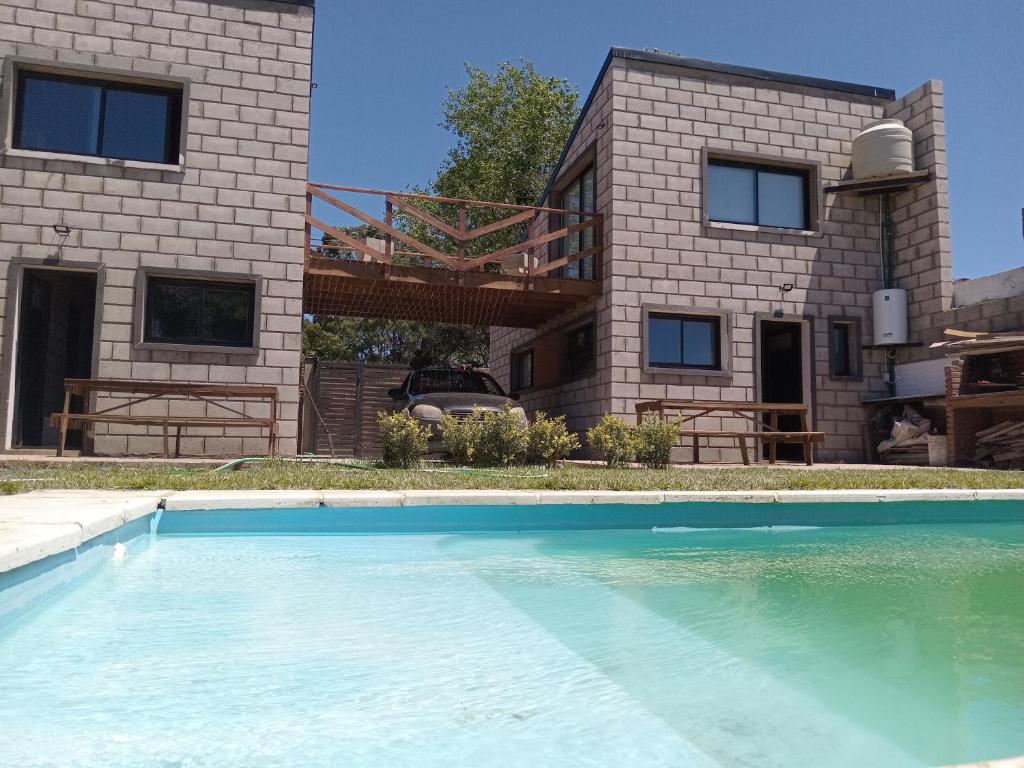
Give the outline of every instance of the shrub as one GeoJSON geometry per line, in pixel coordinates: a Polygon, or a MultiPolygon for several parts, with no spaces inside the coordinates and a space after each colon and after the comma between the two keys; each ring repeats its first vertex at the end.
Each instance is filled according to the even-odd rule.
{"type": "Polygon", "coordinates": [[[671,460],[671,452],[679,438],[679,426],[677,420],[664,421],[654,414],[647,414],[634,431],[634,435],[636,450],[636,460],[648,468],[661,469],[667,467],[671,460]]]}
{"type": "Polygon", "coordinates": [[[430,433],[430,426],[422,425],[413,417],[400,413],[378,412],[377,417],[378,430],[383,446],[383,461],[386,466],[397,468],[408,468],[416,466],[427,452],[430,433]]]}
{"type": "Polygon", "coordinates": [[[528,446],[528,433],[521,409],[515,409],[507,402],[500,411],[490,411],[485,413],[480,425],[480,439],[474,462],[482,466],[505,466],[522,462],[525,458],[528,446]]]}
{"type": "Polygon", "coordinates": [[[480,420],[479,411],[475,410],[471,418],[457,419],[448,414],[442,416],[439,426],[443,449],[451,458],[455,462],[461,465],[468,465],[473,462],[479,450],[482,425],[480,420]]]}
{"type": "Polygon", "coordinates": [[[635,440],[632,428],[620,419],[610,414],[605,414],[599,424],[587,431],[587,442],[593,453],[610,467],[620,466],[628,463],[633,460],[635,453],[635,440]]]}
{"type": "Polygon", "coordinates": [[[567,429],[564,416],[559,416],[553,419],[548,419],[544,412],[537,412],[528,429],[528,455],[531,461],[542,462],[549,468],[555,467],[560,459],[566,458],[580,446],[579,438],[567,429]]]}

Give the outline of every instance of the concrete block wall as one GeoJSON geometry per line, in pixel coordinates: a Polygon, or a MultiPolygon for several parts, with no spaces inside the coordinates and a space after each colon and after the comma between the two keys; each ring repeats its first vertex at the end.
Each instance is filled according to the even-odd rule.
{"type": "Polygon", "coordinates": [[[908,290],[908,316],[911,339],[931,329],[934,315],[950,309],[952,302],[952,265],[948,201],[948,178],[946,154],[942,82],[931,80],[899,99],[885,106],[884,115],[902,120],[914,133],[915,169],[930,169],[932,176],[927,183],[894,196],[892,215],[895,230],[896,276],[897,287],[908,290]]]}
{"type": "MultiPolygon", "coordinates": [[[[948,311],[951,297],[947,190],[941,82],[931,81],[897,101],[807,83],[791,84],[628,57],[614,57],[597,91],[606,107],[588,112],[582,125],[604,124],[612,139],[597,141],[598,165],[610,164],[610,199],[605,193],[609,180],[598,184],[599,208],[607,217],[603,298],[595,304],[600,330],[599,380],[607,392],[593,391],[593,404],[632,421],[636,401],[660,398],[758,400],[757,326],[762,318],[780,315],[804,321],[810,334],[810,398],[814,427],[828,435],[816,454],[827,461],[863,460],[864,397],[885,395],[883,352],[863,349],[860,379],[831,377],[829,367],[828,317],[858,318],[863,346],[872,343],[871,294],[882,286],[879,259],[880,212],[877,198],[825,194],[814,234],[712,225],[703,222],[702,153],[709,150],[738,151],[817,165],[822,186],[849,178],[853,137],[869,123],[887,116],[900,117],[914,130],[917,167],[932,170],[932,181],[895,198],[899,284],[910,290],[912,336],[917,340],[948,311]],[[644,372],[642,313],[644,304],[725,311],[732,320],[728,375],[644,372]],[[782,295],[781,284],[793,283],[793,290],[782,295]]],[[[492,365],[507,383],[510,351],[550,331],[492,331],[492,365]]],[[[527,404],[548,407],[559,402],[569,385],[527,395],[527,404]]],[[[725,444],[704,454],[710,459],[737,460],[739,451],[725,444]]],[[[572,144],[563,169],[592,141],[578,136],[572,144]]],[[[724,419],[705,419],[700,427],[741,427],[724,419]]],[[[595,406],[582,427],[591,424],[601,410],[595,406]]],[[[930,355],[901,351],[901,359],[930,355]]]]}
{"type": "MultiPolygon", "coordinates": [[[[631,62],[615,72],[616,128],[614,167],[616,196],[614,230],[619,251],[612,265],[613,303],[624,311],[612,329],[624,348],[613,369],[612,408],[623,417],[632,417],[634,401],[663,398],[757,401],[756,318],[777,313],[808,320],[811,333],[813,427],[828,434],[817,455],[824,460],[855,461],[862,457],[862,396],[881,385],[882,355],[864,351],[862,381],[831,378],[828,363],[828,316],[858,317],[864,344],[871,339],[871,292],[880,287],[877,211],[858,196],[825,196],[816,235],[706,226],[702,220],[702,149],[732,150],[820,164],[821,183],[841,181],[850,167],[852,139],[865,125],[882,116],[884,100],[817,88],[768,82],[657,64],[631,62]],[[643,372],[641,312],[644,304],[729,310],[733,319],[731,376],[711,376],[643,372]],[[794,289],[783,296],[781,284],[793,283],[794,289]]],[[[708,459],[736,460],[739,453],[731,447],[707,452],[708,459]]],[[[720,420],[708,421],[710,427],[741,426],[720,420]]]]}
{"type": "MultiPolygon", "coordinates": [[[[520,403],[531,413],[541,409],[551,415],[565,415],[571,429],[582,432],[598,421],[602,414],[610,410],[611,367],[617,341],[612,334],[612,321],[617,310],[611,300],[611,283],[605,280],[603,295],[594,302],[537,329],[491,328],[490,369],[504,387],[511,383],[511,353],[536,340],[557,347],[565,330],[591,317],[595,320],[596,360],[595,373],[556,385],[523,390],[520,403]]],[[[612,133],[611,122],[613,118],[612,78],[609,70],[597,88],[592,102],[566,152],[563,167],[568,168],[589,152],[594,152],[595,170],[596,210],[604,215],[604,241],[606,245],[602,269],[606,275],[614,260],[613,199],[612,133]]],[[[531,225],[530,236],[548,231],[550,224],[547,216],[540,216],[531,225]]],[[[535,355],[535,368],[541,359],[549,360],[555,355],[535,355]]],[[[542,204],[550,206],[552,201],[548,200],[542,204]]]]}
{"type": "MultiPolygon", "coordinates": [[[[165,381],[269,384],[279,388],[281,451],[292,454],[296,450],[305,196],[313,8],[277,1],[159,0],[0,0],[0,56],[29,57],[88,69],[94,67],[189,78],[187,157],[183,171],[144,169],[55,159],[0,156],[0,296],[6,296],[11,260],[102,266],[103,304],[95,374],[102,377],[165,381]],[[255,355],[134,349],[132,331],[136,274],[141,266],[262,276],[260,347],[255,355]],[[51,225],[62,222],[72,229],[63,247],[55,247],[51,225]]],[[[184,452],[227,455],[265,452],[266,440],[251,433],[193,429],[183,444],[184,452]]],[[[161,441],[156,428],[99,427],[94,449],[101,454],[158,453],[161,441]]],[[[9,335],[15,308],[0,304],[0,329],[9,335]]],[[[205,405],[193,402],[180,413],[204,413],[205,405]]]]}

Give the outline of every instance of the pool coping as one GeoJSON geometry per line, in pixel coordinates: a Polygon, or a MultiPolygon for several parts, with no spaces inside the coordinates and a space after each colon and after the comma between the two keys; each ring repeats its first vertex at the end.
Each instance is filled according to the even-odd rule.
{"type": "Polygon", "coordinates": [[[78,548],[82,544],[140,518],[163,510],[177,512],[252,509],[369,508],[374,507],[493,505],[511,506],[556,504],[561,505],[704,503],[786,504],[795,503],[877,503],[905,501],[968,501],[995,500],[1024,502],[1024,489],[954,490],[950,489],[892,490],[865,489],[861,490],[769,491],[529,491],[471,490],[349,491],[116,491],[50,490],[0,497],[0,574],[78,548]]]}

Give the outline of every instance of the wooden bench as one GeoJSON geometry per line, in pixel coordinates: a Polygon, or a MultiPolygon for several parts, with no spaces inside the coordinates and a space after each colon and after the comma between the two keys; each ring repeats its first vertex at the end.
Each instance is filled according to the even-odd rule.
{"type": "Polygon", "coordinates": [[[807,429],[807,406],[802,404],[756,403],[747,403],[736,401],[709,401],[658,400],[637,403],[636,408],[638,424],[648,412],[657,414],[659,419],[665,420],[671,410],[679,414],[681,427],[703,416],[720,413],[742,418],[752,423],[754,428],[749,430],[716,429],[680,429],[680,443],[688,438],[692,440],[693,462],[700,463],[700,438],[731,438],[737,441],[743,463],[749,466],[750,460],[747,443],[748,438],[752,440],[755,448],[755,460],[759,460],[759,442],[768,445],[769,464],[775,464],[777,460],[777,447],[779,443],[795,443],[803,446],[803,454],[806,465],[813,465],[813,446],[824,441],[825,433],[807,429]],[[778,419],[780,415],[800,416],[801,430],[779,430],[778,419]],[[765,414],[769,417],[767,425],[761,420],[765,414]],[[687,415],[687,411],[695,412],[687,415]]]}
{"type": "Polygon", "coordinates": [[[278,393],[275,386],[200,384],[103,379],[66,379],[63,411],[50,415],[50,425],[59,428],[57,456],[64,455],[68,429],[92,430],[97,423],[157,426],[162,428],[164,458],[170,458],[170,429],[175,428],[175,457],[180,456],[181,430],[190,427],[228,428],[233,427],[267,430],[269,455],[276,455],[278,393]],[[132,406],[160,399],[169,401],[198,400],[225,411],[227,415],[204,416],[146,415],[126,413],[132,406]],[[81,397],[87,410],[94,394],[123,395],[129,400],[95,412],[71,413],[72,397],[81,397]],[[265,417],[248,415],[238,408],[225,404],[220,400],[268,403],[270,415],[265,417]]]}

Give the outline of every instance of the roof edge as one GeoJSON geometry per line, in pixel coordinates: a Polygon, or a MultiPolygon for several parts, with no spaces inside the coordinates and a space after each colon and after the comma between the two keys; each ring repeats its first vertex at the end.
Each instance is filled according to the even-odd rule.
{"type": "Polygon", "coordinates": [[[616,48],[612,47],[606,57],[587,97],[582,107],[575,123],[563,147],[559,157],[551,173],[544,189],[536,204],[538,206],[543,206],[559,173],[569,151],[587,115],[599,87],[613,59],[616,48]]]}
{"type": "Polygon", "coordinates": [[[670,65],[779,83],[784,83],[840,92],[892,101],[896,98],[895,90],[891,89],[875,86],[787,73],[684,57],[678,55],[612,46],[610,53],[610,57],[670,65]]]}
{"type": "Polygon", "coordinates": [[[894,102],[896,95],[895,90],[880,87],[778,72],[716,62],[636,49],[612,46],[608,53],[585,101],[575,124],[550,175],[547,184],[536,204],[541,207],[547,198],[592,103],[598,89],[614,58],[664,64],[772,82],[789,84],[847,93],[894,102]]]}

